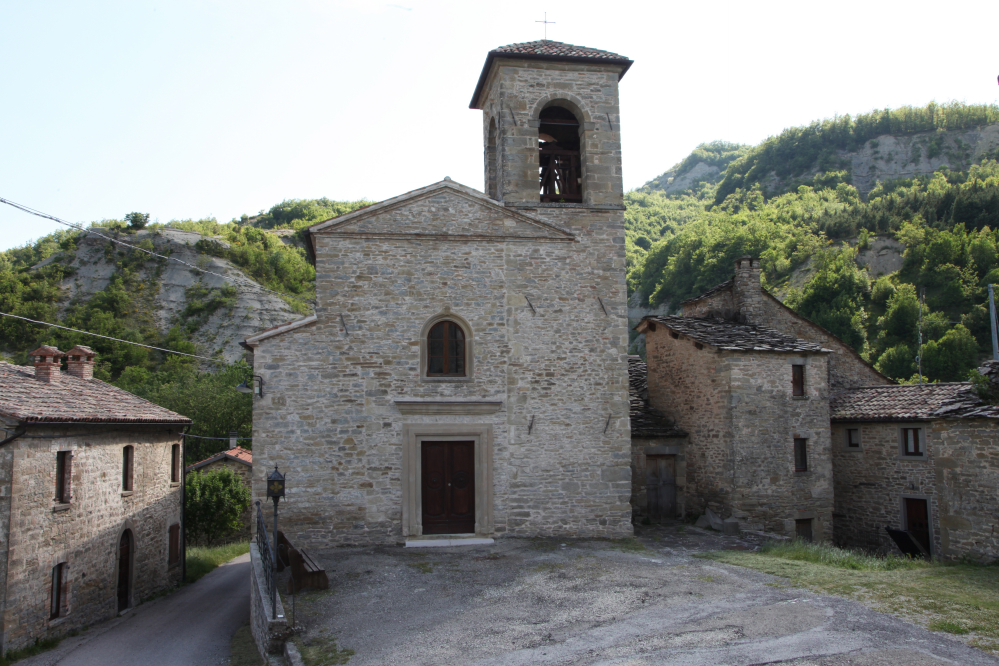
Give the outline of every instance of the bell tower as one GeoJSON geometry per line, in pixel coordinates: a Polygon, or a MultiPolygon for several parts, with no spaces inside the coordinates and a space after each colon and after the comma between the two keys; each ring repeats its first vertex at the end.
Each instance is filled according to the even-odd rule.
{"type": "Polygon", "coordinates": [[[529,206],[568,204],[590,208],[621,207],[623,202],[618,83],[633,62],[625,57],[609,52],[547,40],[498,47],[488,53],[469,108],[483,110],[485,194],[510,206],[529,206]]]}

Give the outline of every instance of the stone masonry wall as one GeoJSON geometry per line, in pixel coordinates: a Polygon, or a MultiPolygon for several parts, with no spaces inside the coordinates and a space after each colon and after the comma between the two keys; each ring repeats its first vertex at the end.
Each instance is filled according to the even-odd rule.
{"type": "Polygon", "coordinates": [[[940,455],[940,435],[942,431],[928,422],[900,423],[843,423],[832,423],[832,445],[835,485],[835,539],[838,544],[871,549],[889,547],[896,552],[884,531],[885,525],[904,530],[903,513],[903,496],[929,499],[932,555],[940,555],[940,544],[937,460],[940,455]],[[900,430],[902,426],[922,428],[928,457],[903,459],[900,453],[900,430]],[[848,427],[860,429],[861,447],[848,448],[846,439],[848,427]]]}
{"type": "Polygon", "coordinates": [[[697,515],[709,507],[723,517],[735,516],[743,527],[793,535],[796,519],[812,519],[815,539],[832,539],[832,464],[828,443],[828,390],[825,380],[827,370],[825,354],[801,355],[775,353],[719,352],[706,344],[700,349],[686,336],[673,337],[666,328],[646,331],[649,394],[652,405],[677,420],[677,424],[689,433],[686,446],[687,511],[697,515]],[[791,363],[806,364],[806,399],[791,397],[791,363]],[[793,439],[798,437],[807,439],[809,472],[794,472],[793,439]]]}
{"type": "Polygon", "coordinates": [[[3,611],[4,650],[19,649],[39,637],[60,636],[74,629],[113,617],[117,613],[118,545],[122,531],[127,528],[133,532],[132,604],[180,582],[181,566],[168,567],[168,527],[181,521],[180,484],[170,483],[171,445],[180,443],[179,431],[160,426],[135,426],[127,429],[96,425],[86,428],[29,427],[28,434],[44,438],[20,438],[4,446],[13,455],[11,494],[12,498],[7,567],[6,605],[3,611]],[[54,501],[57,451],[72,450],[72,498],[68,509],[54,501]],[[68,565],[62,617],[50,619],[51,569],[61,561],[68,565]],[[133,493],[125,494],[121,487],[123,446],[135,446],[133,493]]]}
{"type": "Polygon", "coordinates": [[[619,65],[545,62],[498,58],[484,88],[482,104],[484,145],[488,145],[490,120],[497,120],[497,159],[501,200],[512,202],[539,202],[539,163],[538,116],[544,105],[550,101],[561,100],[560,104],[576,114],[582,128],[581,145],[583,176],[583,202],[592,206],[621,205],[623,196],[622,163],[618,98],[619,65]]]}
{"type": "Polygon", "coordinates": [[[941,556],[947,558],[957,558],[968,556],[981,561],[991,562],[999,558],[999,449],[999,423],[990,419],[951,419],[933,422],[933,431],[938,450],[934,463],[938,493],[941,556]]]}
{"type": "Polygon", "coordinates": [[[338,236],[337,229],[317,233],[317,323],[263,341],[253,350],[254,371],[265,379],[266,393],[254,407],[254,499],[264,497],[264,476],[277,464],[287,475],[288,493],[281,510],[283,529],[293,543],[308,548],[350,543],[392,543],[401,540],[403,425],[418,423],[466,423],[493,427],[493,536],[546,534],[620,536],[631,534],[631,485],[623,212],[551,206],[517,210],[565,227],[577,236],[574,242],[547,231],[535,240],[394,239],[385,235],[392,230],[465,233],[493,229],[495,209],[468,207],[466,198],[444,193],[403,205],[347,230],[358,236],[338,236]],[[470,381],[426,381],[420,379],[420,338],[423,325],[446,308],[470,325],[475,372],[470,381]],[[495,414],[466,416],[402,415],[393,401],[400,399],[497,400],[503,404],[495,414]]]}
{"type": "Polygon", "coordinates": [[[675,420],[678,426],[688,432],[685,448],[686,476],[686,509],[689,514],[700,515],[709,507],[716,511],[724,511],[731,503],[731,477],[734,467],[731,415],[729,409],[730,368],[723,357],[708,347],[697,349],[693,341],[683,335],[675,340],[667,329],[659,327],[654,331],[648,330],[646,334],[649,400],[652,406],[675,420]]]}

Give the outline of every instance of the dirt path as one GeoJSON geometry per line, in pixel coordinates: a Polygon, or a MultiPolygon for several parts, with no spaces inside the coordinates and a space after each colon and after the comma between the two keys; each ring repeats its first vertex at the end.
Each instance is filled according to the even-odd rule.
{"type": "Polygon", "coordinates": [[[754,549],[755,537],[727,537],[691,528],[646,528],[638,542],[620,543],[592,540],[501,540],[489,547],[407,549],[399,547],[340,549],[318,554],[330,574],[331,591],[300,594],[296,610],[307,641],[336,639],[338,647],[355,651],[349,666],[381,664],[515,666],[568,664],[635,666],[674,664],[705,666],[782,663],[800,665],[998,665],[999,660],[958,642],[848,600],[791,589],[766,574],[691,557],[694,552],[723,548],[754,549]]]}

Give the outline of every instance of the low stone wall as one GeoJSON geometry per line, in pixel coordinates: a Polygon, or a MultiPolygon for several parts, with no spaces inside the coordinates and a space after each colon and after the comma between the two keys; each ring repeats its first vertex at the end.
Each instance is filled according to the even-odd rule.
{"type": "Polygon", "coordinates": [[[251,566],[250,590],[251,600],[251,631],[258,650],[266,662],[269,654],[283,654],[285,643],[292,632],[286,620],[280,594],[277,598],[276,617],[272,615],[271,601],[266,588],[264,576],[266,571],[255,542],[250,543],[251,566]]]}

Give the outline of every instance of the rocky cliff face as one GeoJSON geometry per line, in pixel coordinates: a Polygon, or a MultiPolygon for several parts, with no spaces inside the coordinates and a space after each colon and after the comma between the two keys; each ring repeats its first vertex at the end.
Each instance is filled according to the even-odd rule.
{"type": "MultiPolygon", "coordinates": [[[[243,349],[237,344],[247,336],[268,327],[304,316],[279,296],[266,292],[249,277],[227,260],[202,254],[195,249],[195,244],[204,238],[200,234],[167,228],[120,236],[121,240],[135,246],[149,240],[155,252],[175,258],[202,269],[238,280],[233,297],[224,299],[223,306],[199,310],[196,317],[191,314],[193,301],[218,292],[233,282],[217,275],[206,274],[173,261],[150,258],[137,267],[137,281],[144,287],[132,296],[138,310],[136,314],[141,321],[153,325],[164,333],[175,325],[194,324],[193,342],[198,346],[199,354],[210,356],[220,352],[229,363],[242,357],[243,349]]],[[[61,306],[64,312],[72,303],[85,302],[97,292],[107,287],[117,269],[116,263],[124,254],[137,251],[112,245],[109,241],[91,234],[81,236],[74,254],[55,253],[38,266],[59,260],[75,269],[72,276],[63,281],[61,306]]],[[[104,229],[94,230],[114,238],[115,232],[104,229]]]]}

